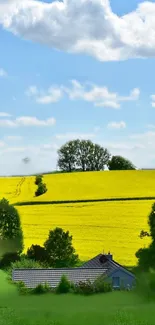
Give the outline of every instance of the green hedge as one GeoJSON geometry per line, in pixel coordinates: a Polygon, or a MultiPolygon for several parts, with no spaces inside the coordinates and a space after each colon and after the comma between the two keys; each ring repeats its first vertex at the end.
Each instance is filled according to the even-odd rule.
{"type": "Polygon", "coordinates": [[[19,202],[12,204],[15,206],[19,206],[36,205],[41,205],[48,204],[46,205],[59,204],[70,204],[75,203],[73,204],[79,203],[83,203],[100,202],[105,202],[122,201],[134,201],[141,200],[139,201],[146,200],[155,200],[155,197],[128,197],[126,198],[111,198],[95,199],[77,200],[69,200],[51,201],[32,201],[26,202],[28,201],[23,202],[19,202]]]}

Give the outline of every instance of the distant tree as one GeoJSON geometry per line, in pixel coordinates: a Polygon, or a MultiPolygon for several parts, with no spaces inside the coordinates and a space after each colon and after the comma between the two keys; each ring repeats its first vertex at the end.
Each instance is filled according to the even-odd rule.
{"type": "Polygon", "coordinates": [[[37,175],[35,180],[35,184],[38,185],[41,183],[42,183],[43,176],[41,175],[37,175]]]}
{"type": "Polygon", "coordinates": [[[35,193],[36,196],[39,196],[47,192],[47,189],[46,184],[41,182],[41,183],[38,184],[38,187],[35,193]]]}
{"type": "Polygon", "coordinates": [[[110,158],[110,154],[106,148],[102,148],[100,145],[92,143],[90,140],[80,140],[79,139],[72,141],[68,142],[59,149],[58,154],[59,155],[58,162],[58,166],[61,170],[69,172],[77,170],[88,171],[95,171],[104,170],[105,166],[108,165],[109,160],[110,158]]]}
{"type": "Polygon", "coordinates": [[[109,170],[134,170],[136,169],[134,165],[133,165],[131,161],[121,156],[113,156],[111,160],[110,160],[108,164],[109,170]]]}
{"type": "Polygon", "coordinates": [[[49,236],[47,240],[45,241],[44,246],[46,250],[48,255],[49,265],[53,267],[71,267],[75,266],[78,261],[78,255],[75,254],[75,250],[72,245],[72,236],[70,236],[69,232],[64,232],[62,228],[57,228],[49,232],[49,236]]]}
{"type": "Polygon", "coordinates": [[[75,141],[70,141],[68,142],[59,149],[58,152],[59,157],[58,160],[58,167],[63,171],[71,172],[75,170],[76,168],[77,159],[78,149],[79,140],[73,140],[75,141]]]}
{"type": "Polygon", "coordinates": [[[0,201],[0,253],[3,252],[2,256],[4,253],[17,252],[21,253],[23,249],[23,234],[20,220],[20,216],[17,210],[13,205],[9,204],[9,201],[4,198],[0,201]]]}
{"type": "Polygon", "coordinates": [[[47,253],[44,247],[42,247],[39,245],[32,245],[27,251],[27,257],[30,259],[40,262],[48,262],[48,258],[47,253]]]}

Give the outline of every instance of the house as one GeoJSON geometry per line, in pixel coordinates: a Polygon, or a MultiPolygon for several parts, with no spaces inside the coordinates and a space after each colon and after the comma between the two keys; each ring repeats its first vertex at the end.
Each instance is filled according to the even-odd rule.
{"type": "Polygon", "coordinates": [[[114,289],[118,289],[122,286],[125,288],[133,288],[135,281],[135,276],[119,264],[113,260],[113,256],[109,253],[107,254],[100,254],[95,257],[82,265],[83,266],[75,268],[43,269],[14,269],[12,273],[12,280],[15,282],[21,281],[25,283],[26,287],[31,288],[35,288],[38,284],[43,283],[49,283],[50,287],[55,288],[59,283],[63,274],[68,278],[68,280],[76,284],[81,281],[85,282],[87,280],[93,281],[100,276],[104,276],[105,281],[111,281],[114,289]]]}

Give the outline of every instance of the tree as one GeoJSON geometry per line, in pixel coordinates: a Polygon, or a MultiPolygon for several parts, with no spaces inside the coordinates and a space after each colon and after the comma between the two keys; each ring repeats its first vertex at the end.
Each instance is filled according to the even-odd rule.
{"type": "Polygon", "coordinates": [[[27,257],[30,259],[40,262],[47,262],[48,258],[47,253],[44,247],[42,247],[39,245],[32,245],[27,251],[27,257]]]}
{"type": "Polygon", "coordinates": [[[150,268],[155,268],[155,202],[152,206],[152,208],[148,218],[148,224],[150,228],[150,232],[149,232],[142,230],[140,234],[140,238],[149,237],[151,237],[151,243],[148,248],[142,248],[137,251],[136,254],[135,254],[138,259],[138,266],[144,270],[148,270],[150,268]]]}
{"type": "Polygon", "coordinates": [[[21,253],[23,249],[23,234],[21,226],[20,218],[19,214],[17,210],[13,205],[9,204],[9,201],[4,198],[0,201],[0,245],[2,256],[4,253],[13,252],[17,252],[21,253]]]}
{"type": "Polygon", "coordinates": [[[35,193],[36,196],[39,196],[47,192],[47,189],[46,184],[41,182],[41,183],[38,184],[38,187],[35,193]]]}
{"type": "Polygon", "coordinates": [[[76,169],[77,156],[78,140],[73,140],[75,141],[70,141],[68,142],[59,149],[58,152],[59,157],[58,162],[58,167],[63,171],[71,172],[76,169]]]}
{"type": "Polygon", "coordinates": [[[57,228],[49,232],[49,236],[47,240],[45,241],[44,246],[48,255],[49,263],[50,266],[55,267],[71,267],[75,266],[78,261],[78,255],[75,254],[75,250],[72,245],[72,236],[70,236],[69,232],[64,232],[62,228],[57,228]]]}
{"type": "Polygon", "coordinates": [[[134,165],[133,165],[131,161],[121,156],[113,156],[111,160],[110,160],[108,164],[109,170],[134,170],[136,169],[134,165]]]}
{"type": "Polygon", "coordinates": [[[106,164],[107,166],[110,158],[110,154],[107,149],[101,147],[100,145],[92,143],[90,140],[77,140],[79,139],[72,141],[68,142],[59,149],[58,153],[59,157],[58,162],[59,169],[69,172],[76,170],[89,171],[95,171],[104,170],[106,164]]]}
{"type": "Polygon", "coordinates": [[[41,175],[37,175],[35,180],[35,184],[38,185],[41,183],[42,183],[43,176],[41,175]]]}

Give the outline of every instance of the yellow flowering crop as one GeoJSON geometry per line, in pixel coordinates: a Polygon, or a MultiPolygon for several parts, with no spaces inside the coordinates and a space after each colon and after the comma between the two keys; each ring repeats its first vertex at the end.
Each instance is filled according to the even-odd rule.
{"type": "Polygon", "coordinates": [[[9,200],[10,203],[12,203],[24,201],[31,201],[33,198],[35,194],[36,186],[34,183],[35,181],[35,177],[1,177],[0,180],[0,199],[2,199],[4,197],[9,200]]]}
{"type": "Polygon", "coordinates": [[[140,248],[148,245],[149,241],[148,237],[140,240],[139,236],[141,229],[148,230],[148,226],[147,224],[149,212],[154,201],[128,201],[124,202],[110,202],[82,204],[48,205],[26,206],[17,207],[21,217],[25,239],[25,250],[33,244],[43,244],[47,237],[50,229],[54,229],[56,226],[61,227],[66,231],[68,229],[73,236],[73,244],[82,260],[86,260],[105,250],[105,252],[111,251],[118,262],[127,265],[133,265],[136,263],[135,252],[140,248]]]}
{"type": "Polygon", "coordinates": [[[69,173],[63,174],[58,174],[48,175],[44,176],[44,182],[46,183],[48,191],[40,197],[33,199],[39,201],[62,200],[94,199],[100,198],[119,197],[138,197],[155,196],[155,171],[104,171],[102,172],[69,173]]]}

